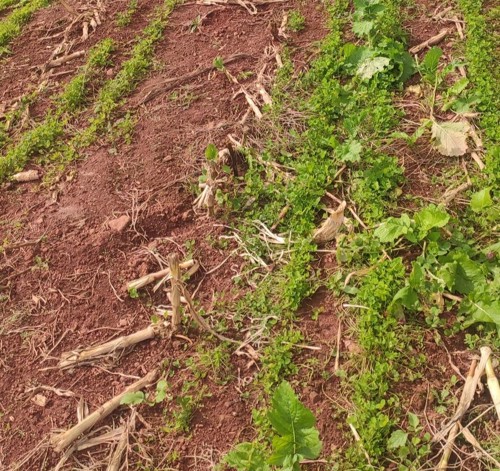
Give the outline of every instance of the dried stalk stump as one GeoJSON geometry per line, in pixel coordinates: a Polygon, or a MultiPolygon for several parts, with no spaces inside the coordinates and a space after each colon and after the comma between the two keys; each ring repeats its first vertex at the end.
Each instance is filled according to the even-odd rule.
{"type": "Polygon", "coordinates": [[[49,69],[53,68],[58,67],[70,61],[81,57],[85,55],[86,51],[82,50],[61,57],[57,59],[54,59],[48,62],[47,67],[49,69]]]}
{"type": "Polygon", "coordinates": [[[79,365],[88,364],[114,352],[125,349],[139,343],[157,336],[164,327],[160,324],[156,325],[152,325],[144,329],[127,336],[122,336],[100,345],[79,350],[75,350],[62,353],[58,367],[65,369],[79,365]]]}
{"type": "Polygon", "coordinates": [[[126,394],[139,391],[155,380],[157,375],[157,370],[153,370],[145,376],[129,386],[121,393],[111,399],[96,410],[79,423],[66,431],[54,435],[50,438],[50,442],[56,452],[61,452],[70,445],[80,436],[119,407],[123,398],[126,394]]]}
{"type": "Polygon", "coordinates": [[[342,201],[339,205],[336,210],[328,209],[329,215],[327,219],[322,223],[320,227],[315,230],[313,236],[313,242],[320,244],[328,242],[334,239],[344,220],[344,211],[346,207],[346,202],[342,201]]]}
{"type": "Polygon", "coordinates": [[[172,253],[168,258],[169,267],[171,275],[171,297],[172,313],[172,332],[177,331],[180,326],[182,321],[181,308],[181,284],[182,282],[180,274],[180,270],[179,257],[177,253],[172,253]]]}
{"type": "Polygon", "coordinates": [[[419,44],[411,48],[409,51],[412,54],[416,54],[428,47],[437,44],[443,40],[449,33],[449,29],[443,29],[443,30],[438,33],[438,34],[419,44]]]}
{"type": "MultiPolygon", "coordinates": [[[[166,268],[157,272],[151,273],[140,278],[134,280],[128,283],[126,287],[128,291],[132,290],[136,290],[144,287],[160,279],[165,279],[165,281],[171,278],[170,268],[166,268]]],[[[190,260],[178,263],[181,269],[190,269],[194,267],[199,268],[194,260],[190,260]]]]}
{"type": "Polygon", "coordinates": [[[481,356],[479,364],[477,364],[477,360],[473,360],[470,367],[462,392],[459,403],[454,415],[442,429],[435,434],[432,440],[435,442],[443,440],[450,431],[462,418],[469,408],[474,398],[475,392],[481,377],[486,367],[486,365],[491,354],[491,349],[484,347],[481,350],[481,356]]]}

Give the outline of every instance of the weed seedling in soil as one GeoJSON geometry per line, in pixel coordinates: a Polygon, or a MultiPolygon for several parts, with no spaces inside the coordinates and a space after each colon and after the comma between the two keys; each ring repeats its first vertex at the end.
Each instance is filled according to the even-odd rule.
{"type": "Polygon", "coordinates": [[[129,25],[138,7],[138,0],[130,0],[128,5],[126,11],[117,13],[116,18],[116,24],[120,27],[124,27],[129,25]]]}
{"type": "Polygon", "coordinates": [[[302,13],[297,10],[293,10],[288,13],[288,26],[291,31],[296,32],[302,31],[305,27],[305,18],[302,14],[302,13]]]}
{"type": "Polygon", "coordinates": [[[322,444],[319,438],[319,433],[315,426],[315,418],[311,411],[304,406],[297,397],[289,383],[283,382],[274,392],[271,406],[268,412],[267,417],[272,428],[273,437],[271,450],[268,450],[267,444],[258,442],[249,442],[237,444],[224,458],[224,462],[238,471],[282,469],[296,471],[300,470],[300,461],[304,459],[316,459],[321,452],[322,444]]]}

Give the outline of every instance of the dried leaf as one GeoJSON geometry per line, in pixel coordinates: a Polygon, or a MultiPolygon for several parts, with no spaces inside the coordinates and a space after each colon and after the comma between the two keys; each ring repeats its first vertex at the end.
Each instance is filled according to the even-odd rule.
{"type": "Polygon", "coordinates": [[[384,70],[390,63],[390,59],[385,57],[378,56],[376,57],[371,57],[364,60],[359,66],[356,73],[360,77],[365,80],[371,79],[374,75],[384,70]]]}
{"type": "Polygon", "coordinates": [[[327,210],[330,214],[327,219],[323,222],[321,226],[314,231],[313,238],[314,242],[319,244],[328,242],[334,239],[335,236],[342,225],[344,220],[344,211],[346,207],[346,203],[347,202],[343,201],[336,210],[327,210]]]}
{"type": "Polygon", "coordinates": [[[434,121],[432,127],[432,138],[434,142],[434,145],[441,154],[447,156],[459,156],[463,155],[467,152],[468,148],[466,141],[470,127],[466,121],[454,122],[440,122],[434,121]]]}

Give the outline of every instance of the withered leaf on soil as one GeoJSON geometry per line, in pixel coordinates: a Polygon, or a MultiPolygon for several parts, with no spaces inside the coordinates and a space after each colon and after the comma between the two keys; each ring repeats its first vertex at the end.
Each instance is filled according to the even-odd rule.
{"type": "Polygon", "coordinates": [[[470,127],[466,121],[454,122],[441,122],[433,121],[432,128],[432,137],[435,148],[443,155],[448,156],[459,156],[463,155],[467,152],[468,148],[466,141],[470,127]]]}

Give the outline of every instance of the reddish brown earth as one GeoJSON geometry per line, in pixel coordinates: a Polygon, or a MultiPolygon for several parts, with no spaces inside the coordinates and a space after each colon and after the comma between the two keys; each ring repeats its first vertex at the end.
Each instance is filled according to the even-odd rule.
{"type": "MultiPolygon", "coordinates": [[[[0,267],[2,289],[0,345],[0,468],[10,469],[51,432],[75,424],[77,400],[83,397],[92,411],[133,381],[165,361],[165,372],[170,371],[172,361],[197,357],[196,347],[206,335],[194,327],[185,333],[193,341],[158,339],[140,345],[115,363],[61,371],[56,367],[59,354],[77,347],[92,345],[121,334],[128,334],[148,326],[154,306],[168,303],[164,291],[139,300],[130,299],[124,289],[126,282],[160,268],[147,250],[156,250],[164,256],[175,250],[186,256],[189,248],[202,267],[187,286],[209,314],[216,296],[230,300],[239,296],[231,280],[246,262],[236,255],[225,261],[230,250],[219,248],[218,236],[230,233],[223,227],[224,219],[213,220],[193,212],[193,188],[199,177],[204,148],[211,141],[221,148],[227,145],[227,133],[241,136],[243,128],[236,124],[249,109],[242,95],[233,96],[239,89],[221,73],[207,72],[141,106],[137,106],[149,91],[171,77],[178,77],[211,64],[216,56],[245,55],[227,66],[234,76],[250,71],[254,74],[240,81],[248,87],[266,63],[266,87],[270,85],[276,65],[270,46],[282,47],[275,33],[289,4],[262,8],[254,17],[240,7],[183,6],[175,9],[163,39],[158,44],[154,70],[128,101],[138,120],[130,144],[94,146],[49,192],[35,183],[9,187],[0,193],[2,215],[0,238],[14,244],[3,252],[0,267]],[[74,398],[62,397],[50,391],[41,392],[48,400],[44,408],[33,403],[34,386],[50,386],[74,392],[74,398]],[[128,214],[136,222],[120,232],[111,231],[107,222],[128,214]],[[189,32],[189,25],[197,16],[210,13],[196,32],[189,32]]],[[[178,469],[210,469],[235,441],[252,438],[251,411],[255,398],[242,399],[243,392],[251,390],[251,383],[216,384],[208,377],[202,381],[210,392],[193,415],[190,436],[161,433],[171,406],[139,407],[144,422],[136,428],[141,452],[132,454],[130,460],[158,466],[170,458],[178,469]],[[171,451],[178,452],[183,457],[177,460],[171,451]]],[[[53,43],[40,42],[40,38],[63,29],[70,19],[59,4],[38,13],[14,46],[0,77],[1,100],[9,101],[36,86],[39,75],[36,70],[48,60],[53,43]],[[18,78],[14,83],[8,78],[15,70],[18,78]]],[[[128,28],[121,30],[112,25],[112,17],[126,2],[117,2],[107,7],[105,22],[87,42],[72,49],[87,48],[108,35],[120,42],[120,52],[143,26],[157,2],[140,2],[139,13],[128,28]]],[[[289,38],[289,45],[299,50],[295,58],[299,67],[325,32],[320,6],[313,3],[302,9],[307,19],[306,30],[289,38]]],[[[42,448],[23,469],[43,469],[53,466],[61,455],[42,448]]],[[[230,374],[251,381],[257,370],[243,357],[231,357],[230,374]]],[[[171,393],[176,397],[192,374],[185,366],[172,378],[171,393]]],[[[104,422],[109,426],[128,414],[123,411],[104,422]]],[[[83,59],[68,65],[68,70],[82,63],[83,59]]],[[[34,107],[41,112],[44,104],[34,107]]]]}
{"type": "MultiPolygon", "coordinates": [[[[80,397],[93,410],[158,365],[169,383],[169,402],[153,406],[141,405],[129,455],[130,469],[211,470],[234,443],[254,438],[251,412],[260,399],[251,384],[259,369],[245,356],[230,355],[222,380],[209,371],[200,379],[189,365],[190,359],[201,360],[201,349],[213,351],[221,342],[207,340],[207,334],[192,324],[183,334],[187,337],[160,338],[140,344],[120,358],[61,372],[57,365],[61,353],[134,332],[149,325],[155,306],[168,304],[165,291],[141,290],[141,300],[128,298],[125,283],[160,268],[148,249],[165,257],[173,251],[197,259],[202,266],[186,285],[212,326],[231,313],[216,308],[221,298],[229,305],[242,295],[232,279],[248,265],[220,236],[232,235],[221,211],[213,220],[191,209],[207,143],[226,147],[229,132],[239,138],[253,127],[252,118],[238,124],[249,108],[244,98],[222,73],[205,72],[141,105],[144,98],[166,81],[212,65],[214,58],[244,55],[226,66],[250,90],[258,72],[267,64],[264,84],[269,92],[276,65],[270,46],[280,48],[284,41],[276,33],[286,9],[299,8],[306,17],[306,29],[289,37],[296,71],[305,67],[316,52],[315,44],[325,33],[324,14],[318,2],[292,2],[261,7],[255,17],[239,6],[202,6],[190,4],[176,8],[162,40],[157,44],[155,67],[130,98],[124,109],[134,110],[137,122],[129,143],[103,141],[87,151],[83,159],[71,166],[49,190],[38,184],[10,185],[0,191],[0,240],[5,242],[0,264],[0,469],[11,469],[53,431],[74,425],[80,397]],[[161,431],[179,409],[176,401],[193,380],[198,385],[187,394],[203,393],[186,434],[161,431]],[[110,229],[108,223],[126,214],[135,221],[119,233],[110,229]],[[49,390],[32,390],[41,385],[72,391],[74,397],[62,397],[49,390]],[[194,33],[189,30],[194,18],[209,14],[194,33]],[[36,392],[48,398],[43,408],[31,401],[36,392]]],[[[331,294],[320,292],[303,304],[299,323],[307,346],[298,353],[300,396],[317,417],[326,457],[352,441],[346,421],[350,406],[334,373],[339,317],[347,318],[339,301],[331,294]],[[311,317],[321,307],[317,322],[311,317]]],[[[61,31],[71,22],[69,13],[57,2],[37,14],[13,46],[13,55],[3,62],[0,72],[0,103],[9,103],[39,85],[40,70],[59,41],[41,39],[61,31]]],[[[107,4],[102,26],[84,43],[79,43],[79,30],[72,32],[73,51],[89,47],[105,37],[113,37],[119,44],[116,64],[124,59],[132,38],[145,26],[158,1],[140,1],[138,11],[128,28],[116,28],[112,18],[129,3],[121,0],[107,4]]],[[[408,407],[425,415],[429,382],[441,384],[453,374],[448,357],[430,339],[424,339],[435,370],[409,394],[408,407]]],[[[421,195],[430,190],[419,171],[428,176],[442,164],[425,151],[403,150],[410,194],[421,195]]],[[[44,445],[19,470],[52,469],[61,456],[44,445]]],[[[44,112],[54,91],[73,76],[69,74],[49,80],[49,87],[30,112],[35,119],[44,112]]],[[[351,339],[352,322],[346,321],[341,331],[340,369],[358,347],[351,339]]],[[[439,31],[439,25],[412,22],[412,45],[439,31]]],[[[100,447],[76,454],[82,464],[104,459],[110,447],[100,447]]],[[[466,372],[468,359],[461,344],[450,347],[452,361],[466,372]]],[[[107,426],[117,425],[129,416],[129,410],[123,407],[102,423],[107,426]]],[[[335,256],[329,253],[317,263],[327,273],[335,267],[335,256]]],[[[85,61],[82,57],[57,71],[70,71],[85,61]]],[[[318,462],[306,468],[326,470],[329,466],[318,462]]],[[[227,335],[242,339],[242,333],[229,330],[227,335]]],[[[81,469],[71,460],[64,469],[81,469]]],[[[440,418],[430,417],[433,426],[440,418]]]]}
{"type": "MultiPolygon", "coordinates": [[[[125,51],[129,49],[130,42],[146,25],[149,17],[156,7],[162,4],[161,0],[139,1],[136,13],[127,27],[118,27],[115,22],[117,13],[125,10],[129,2],[125,0],[112,2],[102,2],[103,8],[98,10],[101,23],[94,31],[90,27],[88,39],[82,40],[82,29],[83,19],[78,20],[59,2],[54,2],[51,6],[36,13],[22,35],[14,40],[10,47],[12,54],[0,60],[0,102],[6,105],[7,111],[17,103],[19,99],[38,89],[40,90],[36,100],[30,107],[29,117],[35,119],[42,116],[50,104],[51,98],[63,85],[71,79],[78,67],[85,63],[85,56],[77,58],[49,70],[44,69],[57,47],[63,42],[67,46],[56,58],[79,51],[85,51],[105,38],[113,38],[116,48],[113,60],[119,63],[125,51]],[[16,79],[12,80],[13,75],[16,79]]],[[[88,4],[70,1],[66,3],[76,12],[82,15],[88,12],[88,4]]],[[[91,10],[97,7],[91,4],[91,10]]]]}

